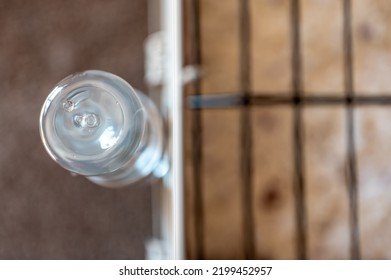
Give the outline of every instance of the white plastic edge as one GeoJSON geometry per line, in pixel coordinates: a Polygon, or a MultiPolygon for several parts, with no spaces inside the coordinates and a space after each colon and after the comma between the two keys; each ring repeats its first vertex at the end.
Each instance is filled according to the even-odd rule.
{"type": "Polygon", "coordinates": [[[172,240],[171,245],[172,259],[184,259],[185,246],[184,243],[184,211],[183,170],[183,121],[182,106],[183,102],[182,97],[182,49],[181,45],[182,39],[181,0],[163,0],[164,4],[162,8],[163,15],[164,29],[166,32],[166,67],[167,78],[166,83],[167,89],[166,96],[170,98],[168,101],[172,111],[172,129],[171,133],[172,161],[172,208],[172,240]]]}

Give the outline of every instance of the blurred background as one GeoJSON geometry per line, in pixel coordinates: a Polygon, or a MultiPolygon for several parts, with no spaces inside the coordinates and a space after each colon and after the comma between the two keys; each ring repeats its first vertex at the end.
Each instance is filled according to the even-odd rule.
{"type": "Polygon", "coordinates": [[[23,0],[9,1],[1,0],[0,5],[0,180],[0,259],[144,259],[144,243],[151,234],[151,209],[150,186],[136,187],[118,190],[107,189],[94,185],[82,177],[73,177],[51,159],[44,149],[39,136],[38,121],[42,104],[50,91],[58,81],[72,73],[90,69],[104,70],[120,76],[140,90],[145,90],[143,81],[144,71],[143,41],[147,35],[147,0],[116,0],[112,1],[96,0],[61,1],[45,0],[23,0]]]}
{"type": "Polygon", "coordinates": [[[228,94],[245,94],[248,106],[185,110],[186,176],[186,240],[188,258],[225,259],[255,258],[260,259],[348,259],[352,258],[373,259],[391,259],[391,253],[391,127],[391,2],[386,0],[245,0],[184,0],[185,63],[200,65],[201,78],[186,88],[186,95],[199,95],[203,98],[228,94]]]}

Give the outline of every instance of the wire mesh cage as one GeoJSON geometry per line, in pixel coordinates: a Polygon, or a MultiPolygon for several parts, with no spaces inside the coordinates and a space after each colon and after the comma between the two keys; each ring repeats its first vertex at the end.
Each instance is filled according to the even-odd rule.
{"type": "MultiPolygon", "coordinates": [[[[382,167],[367,177],[370,168],[363,162],[361,135],[372,133],[362,128],[363,117],[370,112],[386,110],[391,103],[391,95],[375,79],[368,87],[362,86],[365,79],[373,80],[371,64],[362,63],[364,41],[370,41],[370,46],[382,44],[382,35],[375,28],[388,25],[372,23],[375,12],[391,5],[381,1],[315,1],[304,0],[280,1],[255,0],[225,1],[185,0],[184,14],[185,47],[185,63],[199,66],[201,75],[185,90],[188,97],[186,155],[187,255],[191,258],[283,258],[311,259],[322,258],[390,258],[387,240],[388,222],[384,217],[376,234],[367,230],[372,226],[376,227],[376,218],[366,214],[367,210],[382,212],[385,217],[389,208],[369,208],[365,206],[377,199],[365,199],[375,187],[366,178],[389,173],[389,161],[385,154],[382,167]],[[323,139],[333,132],[322,129],[332,126],[339,130],[337,145],[323,145],[323,139]],[[337,179],[314,175],[314,165],[324,165],[337,179]],[[334,53],[330,70],[313,60],[325,61],[330,47],[334,53]],[[278,204],[280,199],[287,202],[278,215],[266,206],[278,204]],[[320,70],[330,76],[318,83],[320,70]],[[318,124],[316,114],[323,114],[324,126],[318,124]],[[277,47],[282,39],[285,47],[282,52],[277,47]],[[263,126],[263,135],[258,132],[257,125],[263,126]],[[285,219],[279,226],[275,225],[277,219],[285,219]],[[220,60],[213,60],[213,56],[220,56],[220,60]],[[284,132],[275,132],[273,126],[284,132]],[[278,174],[270,177],[266,172],[278,174]],[[325,215],[335,217],[326,220],[325,215]]],[[[387,196],[387,178],[381,187],[378,196],[387,196]]],[[[385,75],[389,69],[380,67],[385,75]]],[[[378,64],[388,65],[386,59],[378,64]]]]}

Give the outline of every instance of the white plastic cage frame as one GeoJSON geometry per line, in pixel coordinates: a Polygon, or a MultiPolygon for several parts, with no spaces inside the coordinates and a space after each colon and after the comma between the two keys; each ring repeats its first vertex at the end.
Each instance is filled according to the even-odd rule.
{"type": "Polygon", "coordinates": [[[181,0],[148,0],[148,14],[149,36],[146,40],[145,47],[146,66],[145,71],[145,80],[149,87],[148,91],[149,95],[160,107],[166,124],[167,142],[167,153],[170,163],[170,172],[163,178],[161,186],[152,186],[153,226],[153,238],[146,244],[146,259],[184,259],[185,253],[184,242],[183,173],[182,104],[182,79],[181,14],[181,0]]]}

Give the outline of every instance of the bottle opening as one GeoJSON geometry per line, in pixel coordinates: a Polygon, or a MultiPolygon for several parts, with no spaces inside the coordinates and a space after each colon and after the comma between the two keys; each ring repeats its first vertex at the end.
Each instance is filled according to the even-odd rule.
{"type": "Polygon", "coordinates": [[[41,113],[40,123],[41,137],[49,154],[63,167],[75,173],[86,175],[93,175],[111,172],[119,168],[126,162],[130,160],[141,142],[145,127],[145,118],[142,104],[131,86],[120,78],[112,74],[101,71],[88,71],[67,77],[55,87],[46,100],[41,113]]]}

